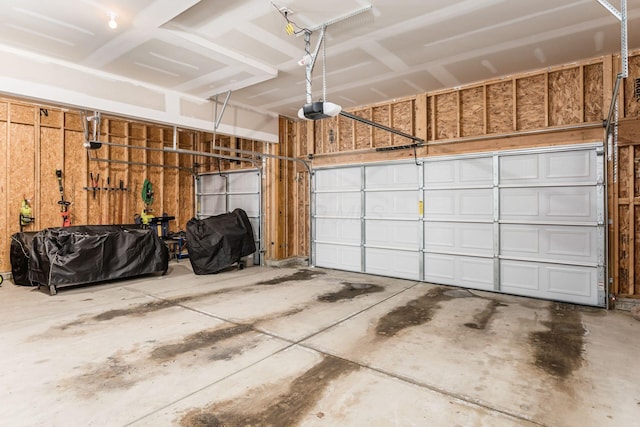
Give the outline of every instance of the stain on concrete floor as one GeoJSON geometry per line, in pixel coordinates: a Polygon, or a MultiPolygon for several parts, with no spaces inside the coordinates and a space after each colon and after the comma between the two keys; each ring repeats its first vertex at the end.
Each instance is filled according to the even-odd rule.
{"type": "Polygon", "coordinates": [[[530,332],[530,340],[535,350],[535,365],[544,370],[549,374],[560,379],[565,379],[581,366],[583,360],[582,355],[586,330],[583,326],[579,307],[563,303],[554,303],[549,306],[550,320],[542,323],[549,329],[545,331],[530,332]]]}
{"type": "Polygon", "coordinates": [[[211,347],[220,342],[254,330],[252,325],[234,325],[234,326],[218,329],[203,330],[187,336],[179,343],[163,345],[156,348],[151,352],[150,358],[157,361],[163,361],[170,360],[182,354],[190,352],[207,347],[211,347]]]}
{"type": "Polygon", "coordinates": [[[495,314],[498,307],[508,305],[495,300],[489,298],[489,302],[483,311],[479,313],[474,315],[474,322],[468,322],[463,325],[469,328],[480,330],[484,330],[495,314]]]}
{"type": "MultiPolygon", "coordinates": [[[[325,356],[322,361],[298,377],[286,387],[287,390],[274,396],[268,404],[255,404],[255,399],[264,399],[265,389],[258,389],[248,392],[241,400],[215,403],[201,409],[192,409],[181,418],[180,425],[184,427],[235,426],[282,426],[297,425],[319,401],[330,383],[341,376],[359,369],[358,365],[343,359],[331,356],[325,356]]],[[[281,390],[282,388],[274,385],[273,389],[281,390]]]]}
{"type": "Polygon", "coordinates": [[[432,320],[434,314],[440,307],[439,303],[454,298],[446,294],[448,288],[436,287],[425,294],[417,298],[410,301],[406,304],[396,308],[382,317],[378,322],[376,329],[376,334],[382,336],[390,337],[395,335],[405,328],[416,326],[426,323],[432,320]]]}
{"type": "Polygon", "coordinates": [[[69,387],[75,390],[78,395],[84,398],[91,398],[100,393],[116,390],[126,389],[132,386],[142,378],[136,366],[126,363],[122,357],[115,355],[107,358],[105,362],[81,375],[75,376],[65,381],[61,384],[63,388],[69,387]]]}
{"type": "Polygon", "coordinates": [[[364,283],[341,282],[342,290],[325,294],[318,297],[318,301],[327,302],[335,302],[347,299],[352,299],[358,296],[383,291],[385,288],[379,285],[364,283]]]}
{"type": "Polygon", "coordinates": [[[286,282],[295,281],[307,281],[321,275],[325,275],[326,273],[321,271],[305,269],[300,269],[294,273],[288,275],[277,277],[273,279],[258,282],[256,285],[268,285],[266,286],[281,284],[286,282]]]}

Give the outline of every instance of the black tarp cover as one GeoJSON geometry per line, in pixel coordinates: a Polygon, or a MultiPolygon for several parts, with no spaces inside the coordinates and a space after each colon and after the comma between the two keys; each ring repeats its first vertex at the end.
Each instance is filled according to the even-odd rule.
{"type": "Polygon", "coordinates": [[[152,230],[138,225],[85,225],[80,226],[49,228],[38,232],[33,239],[30,255],[29,276],[32,283],[60,287],[98,282],[108,280],[124,278],[158,272],[166,272],[168,268],[168,250],[166,246],[152,230]]]}
{"type": "Polygon", "coordinates": [[[29,279],[29,268],[30,250],[34,236],[36,235],[36,232],[20,232],[12,235],[11,239],[10,254],[10,261],[13,281],[15,285],[26,286],[30,286],[32,285],[29,279]]]}
{"type": "Polygon", "coordinates": [[[199,275],[216,273],[240,261],[242,257],[253,254],[256,250],[252,226],[244,210],[236,208],[233,212],[210,217],[202,220],[194,218],[187,222],[186,231],[189,257],[194,273],[199,275]]]}

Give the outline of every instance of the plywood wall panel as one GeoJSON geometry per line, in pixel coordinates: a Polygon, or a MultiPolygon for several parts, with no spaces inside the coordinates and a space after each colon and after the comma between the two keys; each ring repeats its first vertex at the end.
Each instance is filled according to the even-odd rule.
{"type": "Polygon", "coordinates": [[[317,154],[325,154],[324,146],[323,133],[322,123],[315,121],[314,124],[314,137],[315,147],[314,152],[317,154]]]}
{"type": "Polygon", "coordinates": [[[581,123],[583,111],[582,106],[582,88],[581,84],[580,67],[576,67],[549,73],[548,104],[549,102],[549,126],[555,126],[581,123]]]}
{"type": "Polygon", "coordinates": [[[545,81],[545,75],[537,75],[518,79],[516,80],[516,120],[517,130],[524,130],[537,129],[545,127],[545,120],[546,114],[545,109],[545,96],[546,92],[545,81]]]}
{"type": "Polygon", "coordinates": [[[8,104],[9,103],[0,101],[0,121],[7,121],[8,119],[8,104]]]}
{"type": "Polygon", "coordinates": [[[603,63],[596,63],[584,67],[584,121],[587,122],[601,121],[604,119],[603,98],[604,89],[603,82],[603,63]]]}
{"type": "Polygon", "coordinates": [[[340,151],[338,121],[338,117],[335,117],[322,120],[323,130],[323,134],[325,153],[335,153],[340,151]]]}
{"type": "MultiPolygon", "coordinates": [[[[61,226],[61,219],[57,203],[60,199],[57,180],[54,172],[59,169],[63,169],[64,159],[64,134],[62,129],[40,127],[40,149],[41,147],[40,162],[39,193],[36,201],[32,202],[32,207],[38,206],[34,214],[36,221],[37,229],[61,226]]],[[[36,230],[35,226],[31,226],[25,230],[36,230]]]]}
{"type": "Polygon", "coordinates": [[[481,135],[485,133],[484,114],[484,87],[476,87],[461,91],[461,137],[481,135]]]}
{"type": "MultiPolygon", "coordinates": [[[[372,108],[372,121],[386,126],[390,126],[390,105],[382,105],[380,106],[376,106],[372,108]]],[[[387,131],[382,130],[374,127],[373,132],[373,147],[385,147],[391,145],[391,134],[387,131]]]]}
{"type": "Polygon", "coordinates": [[[457,93],[454,92],[437,95],[435,98],[435,117],[436,139],[449,139],[458,137],[458,108],[457,93]]]}
{"type": "Polygon", "coordinates": [[[487,85],[487,133],[508,133],[514,131],[513,114],[513,102],[514,98],[513,93],[513,85],[511,81],[506,81],[493,84],[487,85]]]}

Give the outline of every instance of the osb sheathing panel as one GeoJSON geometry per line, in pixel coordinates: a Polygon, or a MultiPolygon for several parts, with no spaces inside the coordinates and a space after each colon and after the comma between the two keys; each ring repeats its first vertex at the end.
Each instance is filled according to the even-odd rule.
{"type": "MultiPolygon", "coordinates": [[[[8,124],[4,121],[0,121],[0,272],[10,271],[9,249],[10,245],[10,236],[8,228],[9,218],[12,216],[8,209],[7,200],[8,183],[7,156],[8,158],[7,135],[8,124]]],[[[0,120],[2,117],[2,108],[7,105],[0,102],[0,120]]],[[[5,117],[6,115],[6,107],[5,109],[5,117]]],[[[16,218],[18,217],[14,214],[16,218]]]]}
{"type": "MultiPolygon", "coordinates": [[[[132,215],[141,213],[144,206],[142,199],[142,187],[146,178],[147,180],[146,167],[141,165],[128,165],[129,183],[129,187],[131,191],[127,193],[127,197],[129,208],[129,214],[132,215]]],[[[128,157],[131,162],[142,163],[147,163],[147,153],[145,150],[137,148],[129,148],[128,157]]],[[[128,144],[138,147],[146,147],[146,141],[142,139],[138,139],[130,137],[128,140],[128,144]]],[[[152,185],[156,188],[152,181],[152,185]]]]}
{"type": "Polygon", "coordinates": [[[303,158],[307,156],[308,143],[307,138],[307,126],[309,126],[309,121],[300,121],[298,127],[298,149],[296,155],[298,157],[303,157],[303,158]]]}
{"type": "Polygon", "coordinates": [[[487,85],[487,133],[508,133],[514,131],[513,114],[513,83],[509,81],[487,85]]]}
{"type": "MultiPolygon", "coordinates": [[[[372,147],[372,127],[363,123],[357,122],[354,124],[355,128],[355,149],[366,149],[372,147]]],[[[371,109],[364,109],[362,110],[353,111],[352,114],[356,115],[367,120],[371,120],[371,109]]]]}
{"type": "Polygon", "coordinates": [[[40,116],[40,126],[44,127],[48,127],[63,128],[63,114],[60,110],[41,108],[39,112],[40,116]]]}
{"type": "Polygon", "coordinates": [[[640,145],[635,145],[637,146],[632,147],[634,152],[633,167],[633,197],[640,197],[640,145]]]}
{"type": "Polygon", "coordinates": [[[438,95],[435,98],[435,112],[436,139],[449,139],[457,137],[458,123],[458,108],[457,93],[455,92],[438,95]]]}
{"type": "Polygon", "coordinates": [[[618,205],[618,212],[619,221],[618,232],[618,252],[617,256],[618,266],[618,274],[619,292],[623,294],[629,294],[630,292],[629,282],[630,255],[630,233],[633,231],[630,226],[629,221],[629,205],[618,205]]]}
{"type": "MultiPolygon", "coordinates": [[[[390,126],[389,118],[390,106],[388,105],[383,105],[381,106],[377,106],[372,108],[372,121],[386,126],[390,126]]],[[[391,134],[387,131],[375,128],[373,130],[373,147],[383,147],[391,145],[391,134]]]]}
{"type": "Polygon", "coordinates": [[[599,121],[603,120],[603,90],[603,63],[598,63],[585,66],[584,69],[584,120],[587,122],[599,121]]]}
{"type": "Polygon", "coordinates": [[[324,152],[327,153],[334,153],[340,151],[340,148],[338,140],[338,118],[336,117],[321,120],[323,128],[324,152]]]}
{"type": "MultiPolygon", "coordinates": [[[[413,124],[414,120],[413,109],[413,102],[410,100],[391,104],[391,118],[392,120],[391,127],[408,134],[413,134],[413,124]]],[[[403,145],[412,143],[413,140],[397,135],[391,134],[392,141],[392,145],[403,145]]]]}
{"type": "Polygon", "coordinates": [[[523,78],[516,79],[516,118],[517,130],[525,130],[543,128],[545,125],[545,95],[546,91],[545,82],[545,75],[537,75],[523,78]]]}
{"type": "Polygon", "coordinates": [[[309,176],[308,172],[299,172],[297,175],[296,189],[297,197],[297,219],[296,224],[297,246],[295,255],[302,256],[308,256],[309,254],[308,248],[309,232],[308,226],[309,222],[309,176]]]}
{"type": "Polygon", "coordinates": [[[81,115],[77,113],[65,112],[64,115],[64,129],[70,130],[83,131],[83,124],[81,115]]]}
{"type": "Polygon", "coordinates": [[[632,153],[633,147],[628,146],[626,147],[620,147],[618,157],[618,198],[628,198],[631,196],[630,191],[630,180],[633,179],[632,171],[629,168],[629,157],[632,153]]]}
{"type": "Polygon", "coordinates": [[[35,107],[12,103],[10,106],[10,121],[13,123],[28,124],[32,125],[35,124],[35,119],[36,109],[35,107]]]}
{"type": "MultiPolygon", "coordinates": [[[[35,126],[16,123],[9,124],[9,143],[7,155],[7,183],[8,187],[7,198],[7,209],[6,216],[8,224],[8,237],[19,231],[19,223],[18,221],[22,198],[27,198],[35,202],[37,196],[36,192],[35,171],[35,155],[36,139],[35,126]]],[[[51,191],[58,191],[56,187],[51,191]]],[[[55,176],[54,171],[50,173],[55,176]]],[[[37,215],[36,211],[33,215],[37,215]]]]}
{"type": "Polygon", "coordinates": [[[484,87],[476,87],[461,91],[461,137],[481,135],[485,133],[484,124],[484,87]]]}
{"type": "MultiPolygon", "coordinates": [[[[123,183],[123,188],[128,188],[128,165],[117,163],[111,163],[109,173],[111,184],[111,188],[117,188],[117,190],[109,190],[111,211],[114,213],[111,216],[113,222],[117,224],[128,224],[134,222],[133,213],[129,210],[128,199],[128,195],[126,190],[120,190],[120,179],[123,183]]],[[[118,147],[111,147],[111,159],[121,161],[128,161],[128,153],[126,148],[118,147]]],[[[111,142],[118,144],[128,144],[127,137],[110,135],[111,142]]]]}
{"type": "Polygon", "coordinates": [[[574,124],[582,122],[582,99],[580,73],[580,67],[568,69],[550,73],[548,77],[549,91],[548,101],[549,103],[549,125],[552,126],[574,124]]]}
{"type": "Polygon", "coordinates": [[[338,116],[338,120],[339,132],[338,138],[340,147],[340,151],[349,151],[354,149],[354,140],[353,136],[354,128],[354,120],[347,118],[343,116],[338,116]]]}
{"type": "Polygon", "coordinates": [[[8,117],[8,103],[4,102],[0,102],[0,121],[7,121],[8,117]]]}
{"type": "Polygon", "coordinates": [[[634,295],[640,294],[640,219],[640,206],[634,206],[634,219],[635,217],[634,226],[634,269],[634,276],[632,284],[633,288],[632,291],[634,295]]]}
{"type": "MultiPolygon", "coordinates": [[[[179,170],[179,186],[181,194],[180,196],[181,200],[178,210],[174,216],[176,217],[176,222],[180,228],[184,229],[186,223],[194,214],[193,208],[194,204],[193,176],[189,171],[179,170]]],[[[180,147],[189,150],[193,149],[194,139],[193,133],[180,132],[179,143],[180,147]]],[[[191,169],[193,166],[193,156],[181,155],[179,161],[180,166],[191,169]]]]}
{"type": "Polygon", "coordinates": [[[624,89],[625,93],[625,117],[640,117],[640,101],[635,96],[635,80],[640,78],[640,55],[629,58],[629,77],[625,81],[624,89]]]}
{"type": "Polygon", "coordinates": [[[40,163],[39,194],[37,200],[32,200],[32,208],[37,207],[37,212],[32,213],[36,219],[36,225],[24,228],[28,231],[34,231],[49,227],[56,227],[61,225],[61,219],[58,202],[60,198],[55,170],[63,169],[64,155],[64,143],[63,139],[64,135],[61,129],[42,127],[40,129],[40,163]]]}
{"type": "Polygon", "coordinates": [[[323,127],[321,121],[314,121],[314,126],[315,154],[325,154],[324,148],[323,133],[323,127]]]}
{"type": "MultiPolygon", "coordinates": [[[[69,207],[70,216],[72,225],[78,225],[87,224],[88,215],[87,208],[87,193],[83,188],[86,184],[86,177],[88,173],[87,166],[87,152],[83,145],[85,141],[83,132],[66,131],[64,143],[64,161],[63,178],[65,199],[72,203],[69,207]]],[[[52,191],[57,191],[58,188],[57,183],[52,191]]],[[[59,216],[59,224],[62,225],[62,218],[59,216]]],[[[55,170],[50,173],[55,175],[55,170]]]]}

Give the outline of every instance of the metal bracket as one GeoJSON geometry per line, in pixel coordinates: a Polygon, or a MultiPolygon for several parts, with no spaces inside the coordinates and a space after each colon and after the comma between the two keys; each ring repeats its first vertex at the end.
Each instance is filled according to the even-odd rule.
{"type": "Polygon", "coordinates": [[[627,24],[627,0],[621,0],[621,10],[619,11],[611,4],[606,0],[596,0],[617,19],[621,22],[621,51],[622,71],[621,69],[622,78],[628,78],[628,40],[627,33],[628,35],[627,24]]]}

